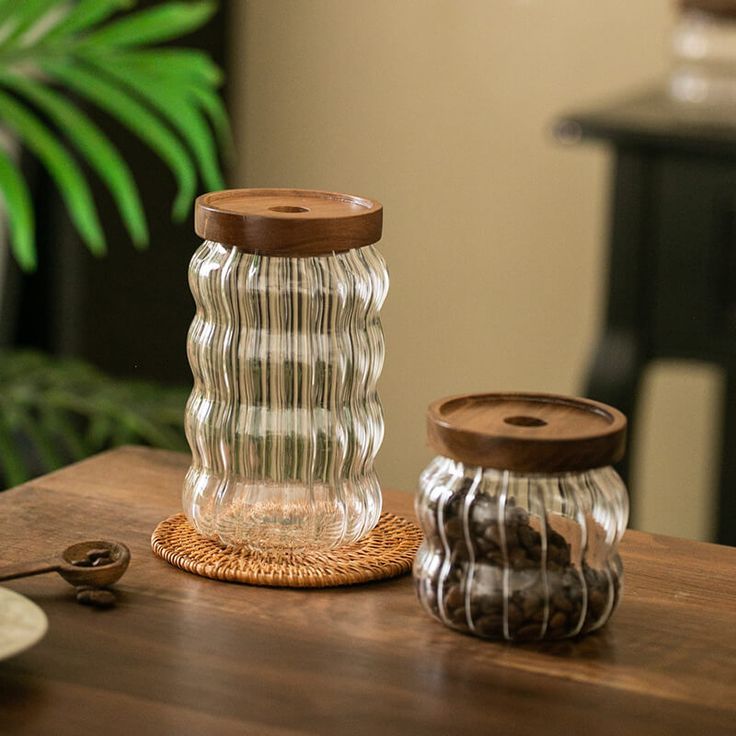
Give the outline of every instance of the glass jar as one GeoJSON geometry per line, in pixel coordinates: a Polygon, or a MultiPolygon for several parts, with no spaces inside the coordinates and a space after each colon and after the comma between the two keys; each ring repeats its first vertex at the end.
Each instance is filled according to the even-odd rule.
{"type": "Polygon", "coordinates": [[[669,83],[670,94],[678,102],[717,110],[724,106],[731,122],[736,101],[736,0],[680,0],[681,12],[672,35],[673,65],[669,83]]]}
{"type": "Polygon", "coordinates": [[[205,241],[190,260],[189,281],[197,309],[186,343],[195,384],[186,408],[185,427],[193,459],[183,486],[183,509],[197,532],[218,542],[262,553],[330,548],[359,539],[376,525],[381,512],[381,493],[373,462],[383,438],[383,415],[375,387],[383,364],[384,344],[379,312],[388,290],[386,263],[372,244],[381,239],[382,205],[363,198],[320,191],[248,189],[210,193],[196,202],[195,229],[205,241]]]}
{"type": "Polygon", "coordinates": [[[428,412],[429,443],[439,454],[422,474],[415,508],[425,536],[414,565],[414,577],[420,602],[431,615],[451,628],[488,638],[523,641],[571,637],[598,629],[608,621],[620,598],[623,572],[617,549],[628,519],[628,497],[623,482],[610,465],[623,457],[626,421],[621,412],[597,402],[543,394],[489,394],[460,396],[434,402],[428,412]]]}

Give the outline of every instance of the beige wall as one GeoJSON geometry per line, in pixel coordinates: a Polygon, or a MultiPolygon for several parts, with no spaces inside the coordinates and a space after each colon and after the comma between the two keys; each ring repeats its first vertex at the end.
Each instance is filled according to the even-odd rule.
{"type": "MultiPolygon", "coordinates": [[[[314,187],[363,194],[381,199],[385,208],[385,232],[382,247],[391,271],[391,293],[385,308],[386,359],[381,388],[387,431],[378,466],[385,485],[411,489],[430,455],[424,444],[424,409],[432,398],[463,391],[522,389],[577,393],[600,313],[608,175],[608,154],[594,145],[565,149],[550,138],[549,127],[557,113],[654,80],[666,72],[671,11],[669,0],[630,3],[611,0],[238,0],[235,28],[235,122],[240,154],[240,185],[314,187]]],[[[690,445],[696,424],[695,458],[705,457],[711,427],[705,409],[713,403],[712,375],[678,370],[651,373],[644,405],[646,458],[636,474],[643,486],[641,527],[701,537],[708,529],[707,464],[688,456],[684,470],[673,461],[690,445]],[[677,484],[687,497],[673,510],[667,496],[677,484]],[[689,418],[688,428],[671,433],[681,415],[689,418]]]]}

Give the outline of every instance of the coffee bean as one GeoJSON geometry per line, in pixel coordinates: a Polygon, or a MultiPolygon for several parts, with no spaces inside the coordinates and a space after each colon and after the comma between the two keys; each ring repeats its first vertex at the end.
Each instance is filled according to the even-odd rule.
{"type": "Polygon", "coordinates": [[[512,633],[515,640],[530,640],[539,639],[541,632],[541,627],[537,624],[532,623],[521,627],[512,633]]]}
{"type": "Polygon", "coordinates": [[[490,594],[481,598],[479,605],[480,609],[483,614],[501,614],[503,610],[503,598],[502,593],[498,591],[495,591],[490,594]]]}
{"type": "Polygon", "coordinates": [[[532,591],[523,597],[522,607],[524,618],[530,620],[539,610],[541,606],[543,606],[542,598],[536,593],[532,591]]]}
{"type": "MultiPolygon", "coordinates": [[[[440,574],[444,575],[444,617],[456,628],[468,630],[468,618],[473,622],[475,633],[490,638],[504,638],[504,618],[510,637],[515,640],[557,639],[589,630],[603,623],[602,617],[610,612],[609,600],[612,595],[614,604],[618,601],[620,563],[611,565],[610,573],[592,568],[583,560],[581,568],[571,563],[571,546],[562,533],[550,526],[546,526],[546,556],[543,561],[542,529],[545,522],[532,519],[527,509],[508,498],[502,524],[498,523],[498,500],[481,494],[473,500],[468,510],[467,529],[464,524],[465,500],[463,493],[455,493],[443,508],[443,529],[450,551],[451,566],[446,575],[442,566],[436,568],[420,598],[431,613],[439,619],[436,595],[440,574]],[[582,625],[584,591],[587,591],[587,607],[582,625]],[[471,556],[474,561],[472,582],[468,579],[471,556]],[[470,596],[466,604],[465,589],[470,584],[470,596]],[[504,579],[509,588],[504,602],[504,579]]],[[[466,493],[471,486],[466,478],[463,487],[466,493]]]]}
{"type": "Polygon", "coordinates": [[[518,538],[520,543],[525,549],[530,550],[536,546],[540,546],[541,540],[540,534],[527,525],[519,527],[518,532],[518,538]]]}
{"type": "Polygon", "coordinates": [[[566,615],[562,612],[557,612],[551,617],[549,621],[548,628],[552,630],[559,630],[563,628],[567,623],[567,619],[566,615]]]}
{"type": "Polygon", "coordinates": [[[502,638],[504,634],[503,616],[499,615],[488,615],[479,618],[474,624],[476,631],[481,634],[489,637],[498,638],[502,638]]]}
{"type": "Polygon", "coordinates": [[[76,599],[81,604],[99,608],[108,608],[113,607],[116,603],[116,596],[111,590],[104,588],[97,588],[89,586],[81,586],[77,588],[76,599]]]}
{"type": "Polygon", "coordinates": [[[483,532],[483,538],[489,542],[498,549],[501,545],[501,538],[500,529],[498,525],[494,523],[488,526],[483,532]]]}
{"type": "Polygon", "coordinates": [[[508,560],[510,566],[515,569],[524,569],[530,565],[534,566],[533,561],[529,560],[524,550],[518,547],[516,548],[511,548],[509,553],[508,560]]]}
{"type": "Polygon", "coordinates": [[[507,619],[510,628],[516,628],[524,619],[523,610],[511,601],[509,601],[507,609],[507,619]]]}
{"type": "Polygon", "coordinates": [[[464,596],[460,586],[452,586],[445,595],[445,606],[448,608],[457,608],[464,605],[464,596]]]}
{"type": "Polygon", "coordinates": [[[573,602],[561,591],[557,591],[551,598],[550,607],[556,610],[568,613],[573,610],[573,602]]]}
{"type": "Polygon", "coordinates": [[[528,512],[523,507],[516,507],[507,512],[506,520],[506,524],[512,526],[527,526],[529,522],[528,512]]]}

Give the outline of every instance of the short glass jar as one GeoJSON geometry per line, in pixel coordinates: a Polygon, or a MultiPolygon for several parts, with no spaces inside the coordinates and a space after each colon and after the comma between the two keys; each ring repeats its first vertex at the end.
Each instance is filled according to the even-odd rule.
{"type": "Polygon", "coordinates": [[[429,444],[440,453],[422,474],[415,508],[425,536],[413,569],[419,600],[430,614],[449,627],[486,638],[525,641],[570,637],[596,630],[606,623],[620,600],[623,570],[617,547],[628,521],[628,495],[621,479],[611,465],[624,455],[626,419],[619,411],[598,402],[543,394],[489,394],[452,397],[431,404],[428,415],[429,444]]]}
{"type": "Polygon", "coordinates": [[[191,524],[203,535],[221,543],[260,553],[326,549],[358,540],[376,525],[381,512],[381,490],[372,464],[383,439],[383,417],[376,386],[382,368],[384,345],[379,313],[389,287],[385,261],[373,245],[381,238],[382,210],[380,203],[346,194],[300,190],[243,189],[204,194],[196,202],[195,229],[204,241],[190,262],[189,281],[197,309],[186,344],[195,384],[186,408],[185,427],[193,458],[183,486],[183,508],[191,524]]]}

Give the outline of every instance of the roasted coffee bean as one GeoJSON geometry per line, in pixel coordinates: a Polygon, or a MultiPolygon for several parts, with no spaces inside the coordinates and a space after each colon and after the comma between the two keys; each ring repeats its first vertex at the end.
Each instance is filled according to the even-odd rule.
{"type": "Polygon", "coordinates": [[[446,608],[457,608],[464,605],[464,596],[459,585],[450,587],[445,596],[445,604],[446,608]]]}
{"type": "Polygon", "coordinates": [[[521,545],[527,550],[531,550],[536,546],[540,546],[541,542],[541,535],[533,529],[528,525],[521,526],[518,530],[518,538],[521,545]]]}
{"type": "Polygon", "coordinates": [[[535,566],[534,561],[529,559],[523,549],[517,547],[511,549],[509,552],[508,561],[510,566],[514,569],[518,570],[525,569],[531,566],[535,566]]]}
{"type": "Polygon", "coordinates": [[[506,524],[512,526],[527,526],[529,522],[528,512],[523,507],[515,507],[507,511],[506,520],[506,524]]]}
{"type": "Polygon", "coordinates": [[[543,600],[538,594],[533,591],[529,591],[523,598],[522,605],[523,614],[525,619],[531,620],[534,615],[541,611],[543,614],[543,600]]]}
{"type": "Polygon", "coordinates": [[[504,635],[504,630],[503,615],[485,615],[474,622],[476,632],[488,637],[497,638],[502,638],[504,635]]]}
{"type": "MultiPolygon", "coordinates": [[[[505,534],[506,549],[510,551],[519,546],[518,531],[516,527],[517,526],[509,525],[504,528],[505,534]]],[[[523,548],[522,549],[522,553],[524,553],[523,548]]]]}
{"type": "Polygon", "coordinates": [[[88,586],[81,586],[77,588],[76,599],[81,604],[99,608],[108,608],[113,607],[116,603],[116,596],[111,590],[104,588],[99,588],[88,586]]]}
{"type": "Polygon", "coordinates": [[[541,632],[540,624],[532,623],[531,624],[527,624],[512,632],[512,638],[516,640],[530,640],[539,639],[541,632]]]}
{"type": "Polygon", "coordinates": [[[510,628],[515,628],[519,626],[524,619],[523,610],[511,601],[509,601],[507,608],[507,619],[510,628]]]}
{"type": "MultiPolygon", "coordinates": [[[[515,640],[557,639],[595,628],[617,603],[620,585],[615,565],[609,572],[592,568],[583,560],[581,569],[571,563],[571,546],[561,533],[550,527],[546,528],[546,556],[544,556],[542,531],[535,525],[526,509],[507,498],[503,524],[499,524],[499,508],[496,500],[483,495],[475,497],[468,508],[467,529],[464,524],[465,500],[462,492],[454,494],[444,506],[443,527],[452,565],[446,575],[442,566],[427,584],[436,592],[433,598],[426,590],[422,599],[434,615],[439,618],[436,594],[439,576],[444,574],[444,593],[443,608],[446,618],[454,627],[467,630],[469,618],[477,634],[492,638],[505,638],[504,615],[509,636],[515,640]],[[510,589],[508,600],[504,601],[503,570],[510,589]],[[469,604],[465,605],[465,584],[471,584],[469,604]],[[475,570],[472,582],[467,583],[472,558],[475,570]],[[582,622],[584,598],[588,602],[582,622]]],[[[463,487],[468,491],[471,482],[466,479],[463,487]]]]}
{"type": "Polygon", "coordinates": [[[497,549],[501,547],[501,536],[499,524],[494,523],[486,527],[482,534],[483,538],[491,544],[497,549]]]}
{"type": "Polygon", "coordinates": [[[565,595],[563,591],[558,591],[551,597],[550,604],[550,608],[567,613],[571,612],[573,609],[573,602],[565,595]]]}
{"type": "Polygon", "coordinates": [[[554,631],[563,629],[567,623],[567,616],[562,612],[558,611],[551,617],[548,624],[548,628],[554,631]]]}
{"type": "Polygon", "coordinates": [[[493,591],[493,592],[480,598],[478,606],[479,604],[480,611],[484,614],[501,614],[503,611],[503,594],[499,591],[493,591]]]}

